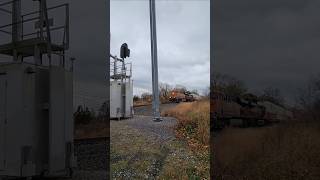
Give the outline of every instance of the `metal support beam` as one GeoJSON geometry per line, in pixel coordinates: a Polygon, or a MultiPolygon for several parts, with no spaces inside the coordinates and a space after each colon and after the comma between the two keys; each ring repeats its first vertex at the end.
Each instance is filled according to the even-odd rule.
{"type": "MultiPolygon", "coordinates": [[[[22,22],[21,13],[21,0],[14,0],[12,3],[12,20],[13,24],[12,31],[12,42],[15,43],[21,40],[22,34],[22,22]]],[[[22,61],[22,56],[20,55],[14,50],[15,52],[14,51],[13,61],[22,61]]]]}
{"type": "Polygon", "coordinates": [[[21,39],[22,29],[22,25],[21,27],[22,22],[21,13],[21,0],[14,0],[12,6],[12,20],[13,24],[12,29],[12,41],[15,42],[19,41],[21,39]]]}
{"type": "Polygon", "coordinates": [[[8,31],[0,30],[0,32],[10,35],[12,34],[12,33],[8,31]]]}
{"type": "Polygon", "coordinates": [[[37,44],[34,48],[34,60],[35,64],[40,65],[42,65],[42,56],[40,50],[40,49],[37,44]]]}
{"type": "Polygon", "coordinates": [[[149,0],[150,12],[150,22],[151,42],[151,50],[152,70],[152,83],[153,95],[153,99],[152,103],[153,111],[154,121],[161,121],[159,106],[159,95],[158,76],[158,72],[157,53],[157,44],[156,25],[156,17],[155,0],[149,0]]]}
{"type": "Polygon", "coordinates": [[[122,117],[125,117],[126,113],[126,81],[127,80],[123,79],[127,77],[123,77],[123,74],[125,74],[125,63],[123,58],[122,60],[121,76],[121,94],[122,98],[121,96],[122,100],[122,117]]]}
{"type": "Polygon", "coordinates": [[[12,14],[12,12],[3,8],[0,8],[0,11],[10,14],[12,14]]]}

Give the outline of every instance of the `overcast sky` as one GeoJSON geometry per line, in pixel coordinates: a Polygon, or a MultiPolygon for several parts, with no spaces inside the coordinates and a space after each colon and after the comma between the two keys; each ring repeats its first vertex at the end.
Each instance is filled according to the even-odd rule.
{"type": "MultiPolygon", "coordinates": [[[[196,89],[200,92],[209,87],[210,61],[210,1],[208,0],[156,0],[156,7],[158,54],[159,78],[159,82],[167,83],[171,85],[179,84],[184,86],[191,90],[196,89]]],[[[119,56],[119,50],[122,43],[126,42],[131,50],[131,57],[126,60],[133,62],[134,94],[140,94],[144,92],[151,92],[151,61],[150,38],[149,0],[111,0],[110,14],[111,44],[111,54],[119,56]]]]}
{"type": "MultiPolygon", "coordinates": [[[[159,74],[159,81],[173,85],[183,85],[190,89],[196,89],[200,92],[209,86],[210,56],[209,52],[210,38],[210,13],[209,0],[156,0],[157,20],[158,56],[159,74]]],[[[75,107],[79,104],[85,104],[91,107],[98,108],[107,98],[108,93],[107,88],[106,78],[108,58],[107,55],[107,10],[106,1],[93,1],[89,3],[87,0],[48,0],[48,6],[53,6],[66,2],[70,2],[70,49],[66,52],[67,59],[72,56],[76,58],[74,72],[74,91],[75,107]]],[[[119,56],[119,49],[122,43],[127,42],[131,51],[131,57],[127,59],[133,62],[133,67],[134,93],[139,94],[146,91],[151,91],[150,29],[149,8],[149,0],[111,0],[110,13],[111,25],[111,54],[119,56]]],[[[23,14],[37,9],[38,2],[23,1],[23,14]]],[[[62,11],[55,11],[48,15],[54,18],[54,24],[57,25],[64,20],[62,11]]],[[[6,15],[2,12],[0,25],[10,22],[10,16],[6,15]]],[[[9,59],[6,57],[1,57],[1,61],[9,59]]],[[[7,37],[2,35],[1,38],[7,37]]]]}
{"type": "Polygon", "coordinates": [[[251,91],[258,91],[266,87],[271,86],[280,88],[283,94],[287,96],[289,101],[293,101],[297,89],[303,87],[310,76],[320,72],[320,1],[312,0],[266,0],[262,1],[252,0],[216,0],[214,6],[214,53],[214,71],[231,75],[239,79],[244,81],[251,91]]]}
{"type": "MultiPolygon", "coordinates": [[[[319,73],[320,57],[320,1],[312,0],[214,0],[214,31],[211,32],[214,37],[214,71],[229,74],[245,82],[251,91],[258,91],[269,86],[278,87],[288,97],[293,99],[297,88],[303,87],[310,76],[319,73]]],[[[205,89],[209,84],[209,43],[210,33],[209,0],[156,0],[157,20],[159,78],[160,82],[183,85],[191,89],[205,89]]],[[[73,56],[77,58],[75,66],[75,96],[82,101],[102,101],[107,95],[105,80],[107,59],[106,42],[107,33],[106,5],[105,1],[93,1],[89,3],[85,0],[70,1],[70,22],[71,42],[67,57],[73,56]]],[[[123,42],[127,42],[131,51],[131,56],[128,60],[133,61],[133,74],[135,93],[151,90],[150,30],[149,23],[149,8],[147,0],[111,0],[110,12],[111,16],[111,53],[118,56],[120,46],[123,42]]],[[[7,23],[8,16],[1,12],[0,16],[2,25],[7,23]]],[[[49,5],[55,5],[64,2],[64,0],[49,0],[49,5]]],[[[35,6],[36,2],[31,3],[27,2],[27,7],[35,6]]],[[[0,57],[2,61],[8,59],[7,57],[0,57]]],[[[2,34],[1,41],[7,37],[2,34]]]]}

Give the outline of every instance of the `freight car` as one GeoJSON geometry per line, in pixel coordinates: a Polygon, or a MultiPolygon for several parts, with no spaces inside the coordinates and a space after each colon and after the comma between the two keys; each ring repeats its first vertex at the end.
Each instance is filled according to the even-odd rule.
{"type": "Polygon", "coordinates": [[[281,107],[270,102],[259,102],[257,97],[252,94],[247,94],[241,97],[230,97],[221,92],[215,91],[211,98],[211,120],[213,129],[221,129],[227,126],[239,126],[243,127],[262,126],[269,124],[278,122],[285,119],[291,118],[290,112],[281,107]]]}

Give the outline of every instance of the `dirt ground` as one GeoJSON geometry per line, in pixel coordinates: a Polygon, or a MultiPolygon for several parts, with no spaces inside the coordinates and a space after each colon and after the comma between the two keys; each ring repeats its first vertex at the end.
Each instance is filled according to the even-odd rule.
{"type": "MultiPolygon", "coordinates": [[[[197,174],[197,167],[204,163],[208,163],[209,157],[197,154],[188,149],[186,142],[176,139],[173,128],[176,123],[176,119],[169,117],[165,117],[162,122],[153,122],[151,116],[135,115],[135,118],[118,121],[111,121],[110,125],[111,145],[110,164],[111,162],[111,179],[192,179],[196,179],[207,175],[197,174]]],[[[144,113],[151,109],[149,106],[142,109],[139,107],[140,112],[144,113]]],[[[165,107],[172,106],[172,104],[165,107]]]]}

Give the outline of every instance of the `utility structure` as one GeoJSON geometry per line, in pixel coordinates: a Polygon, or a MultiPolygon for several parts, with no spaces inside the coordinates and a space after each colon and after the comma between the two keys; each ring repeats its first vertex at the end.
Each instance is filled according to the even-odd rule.
{"type": "Polygon", "coordinates": [[[150,22],[151,42],[151,50],[152,70],[152,83],[153,95],[153,99],[152,103],[154,120],[155,122],[161,121],[159,105],[159,94],[158,75],[158,71],[157,52],[157,44],[156,25],[156,15],[155,0],[149,0],[150,16],[150,22]]]}
{"type": "Polygon", "coordinates": [[[73,147],[73,79],[72,70],[68,69],[65,60],[65,52],[69,47],[69,4],[63,4],[52,7],[47,7],[46,0],[28,0],[28,5],[34,3],[34,7],[39,9],[22,14],[22,4],[21,0],[14,0],[0,4],[0,11],[7,13],[9,17],[7,20],[0,22],[0,55],[9,58],[7,62],[0,63],[0,178],[27,178],[36,176],[53,177],[70,176],[76,161],[74,156],[73,147]],[[58,19],[55,15],[59,14],[59,18],[63,11],[64,13],[63,20],[54,25],[54,20],[58,19]],[[3,22],[10,22],[12,23],[2,25],[3,22]]]}
{"type": "Polygon", "coordinates": [[[111,70],[110,71],[110,79],[111,77],[110,84],[110,118],[114,119],[129,118],[133,116],[133,82],[131,78],[132,76],[132,63],[126,63],[124,59],[130,56],[130,49],[128,49],[128,46],[125,42],[120,49],[120,59],[116,56],[110,55],[111,58],[110,63],[111,70]]]}

